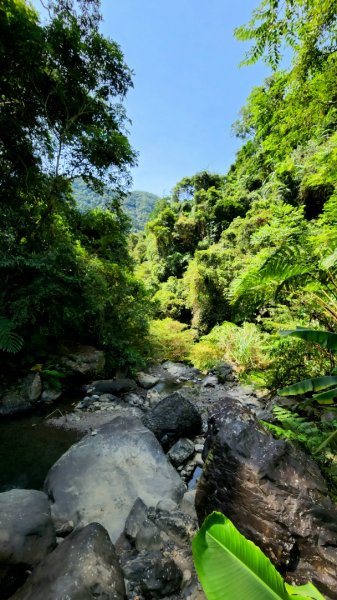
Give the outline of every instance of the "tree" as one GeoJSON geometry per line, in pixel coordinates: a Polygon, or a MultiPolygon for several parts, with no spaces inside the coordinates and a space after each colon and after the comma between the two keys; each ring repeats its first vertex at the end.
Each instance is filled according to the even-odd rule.
{"type": "Polygon", "coordinates": [[[336,52],[337,46],[337,31],[336,27],[337,7],[335,0],[262,0],[258,8],[254,10],[252,18],[247,26],[242,26],[236,29],[236,36],[239,40],[255,42],[247,54],[243,64],[250,64],[255,62],[263,56],[265,60],[274,70],[278,67],[282,57],[282,52],[287,45],[295,52],[295,64],[306,74],[323,64],[329,56],[336,52]]]}

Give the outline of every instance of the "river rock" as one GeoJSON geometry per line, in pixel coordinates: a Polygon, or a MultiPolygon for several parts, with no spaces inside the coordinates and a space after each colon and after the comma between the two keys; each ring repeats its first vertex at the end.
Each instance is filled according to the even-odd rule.
{"type": "Polygon", "coordinates": [[[72,344],[67,347],[63,347],[61,355],[57,359],[60,371],[63,371],[66,375],[82,377],[97,376],[103,371],[105,364],[105,359],[104,352],[88,345],[78,344],[72,344]]]}
{"type": "Polygon", "coordinates": [[[89,393],[89,390],[94,393],[105,394],[120,394],[132,391],[136,389],[136,384],[134,380],[126,378],[119,379],[114,379],[94,381],[93,383],[85,387],[89,393]]]}
{"type": "Polygon", "coordinates": [[[36,373],[32,373],[28,375],[25,379],[25,383],[26,393],[28,398],[31,403],[38,400],[42,392],[42,383],[40,374],[37,371],[36,373]]]}
{"type": "Polygon", "coordinates": [[[72,533],[37,567],[21,589],[13,596],[11,600],[90,600],[94,598],[98,600],[125,600],[125,590],[123,578],[114,548],[110,541],[107,531],[100,524],[92,523],[85,527],[72,533]]]}
{"type": "Polygon", "coordinates": [[[206,460],[204,470],[197,488],[196,499],[196,508],[200,524],[212,510],[220,511],[230,518],[242,533],[261,547],[280,571],[286,574],[288,582],[303,583],[310,579],[327,598],[337,600],[337,509],[328,496],[325,482],[316,464],[300,449],[283,440],[276,440],[257,423],[248,410],[240,409],[235,399],[225,397],[211,416],[209,433],[205,446],[206,460]]]}
{"type": "Polygon", "coordinates": [[[186,438],[182,438],[177,441],[169,451],[168,455],[175,466],[178,466],[182,464],[189,458],[194,454],[194,450],[195,448],[193,442],[186,438]]]}
{"type": "Polygon", "coordinates": [[[202,431],[202,419],[200,414],[194,404],[187,399],[179,392],[176,392],[163,399],[143,417],[142,421],[145,426],[153,432],[162,445],[164,449],[168,449],[181,437],[197,435],[202,431]]]}
{"type": "Polygon", "coordinates": [[[25,490],[15,489],[0,494],[0,599],[9,598],[25,580],[27,576],[27,570],[39,563],[56,545],[56,536],[54,527],[51,519],[48,498],[44,493],[34,490],[25,490]]]}
{"type": "Polygon", "coordinates": [[[146,553],[141,553],[134,559],[128,561],[124,568],[124,574],[127,580],[127,586],[129,591],[135,593],[131,597],[138,597],[138,594],[145,594],[141,597],[152,599],[160,599],[179,591],[183,578],[183,574],[172,558],[163,556],[158,550],[146,553]]]}
{"type": "Polygon", "coordinates": [[[58,527],[68,521],[73,521],[76,527],[95,521],[106,527],[113,542],[118,538],[119,534],[123,531],[126,519],[135,501],[138,497],[148,506],[155,505],[161,498],[168,497],[178,502],[185,491],[184,484],[164,454],[160,445],[153,434],[143,426],[140,420],[134,417],[118,417],[99,428],[95,436],[88,435],[68,450],[50,470],[45,483],[45,489],[52,501],[52,515],[58,527]]]}
{"type": "Polygon", "coordinates": [[[145,389],[149,389],[151,388],[159,382],[159,378],[143,372],[138,372],[136,376],[137,381],[140,386],[145,389]]]}

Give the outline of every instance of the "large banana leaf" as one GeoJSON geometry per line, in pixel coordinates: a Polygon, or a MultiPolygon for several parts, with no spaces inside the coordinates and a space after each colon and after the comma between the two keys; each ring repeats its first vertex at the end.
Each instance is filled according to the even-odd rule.
{"type": "Polygon", "coordinates": [[[296,395],[304,394],[308,392],[318,392],[324,390],[337,384],[337,376],[325,376],[303,380],[292,385],[281,389],[276,392],[281,396],[296,395]]]}
{"type": "Polygon", "coordinates": [[[195,564],[198,575],[208,600],[231,600],[235,599],[260,600],[289,600],[294,597],[298,600],[325,600],[313,586],[298,588],[291,586],[286,587],[281,576],[269,560],[257,546],[240,534],[230,520],[220,513],[214,512],[206,520],[193,540],[192,547],[195,564]]]}
{"type": "Polygon", "coordinates": [[[318,330],[314,330],[302,328],[298,328],[294,330],[288,330],[280,331],[280,334],[284,336],[293,336],[311,342],[317,343],[323,347],[331,351],[337,351],[337,334],[325,331],[318,330]]]}

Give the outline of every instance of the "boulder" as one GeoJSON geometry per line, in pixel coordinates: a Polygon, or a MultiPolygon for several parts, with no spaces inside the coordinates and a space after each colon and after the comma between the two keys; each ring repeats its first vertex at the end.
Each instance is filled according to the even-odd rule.
{"type": "Polygon", "coordinates": [[[95,521],[106,527],[113,543],[124,529],[126,519],[135,501],[139,498],[148,506],[155,505],[161,498],[168,497],[178,502],[185,491],[185,486],[177,473],[164,454],[160,445],[153,434],[143,426],[140,420],[134,417],[117,417],[98,429],[95,436],[88,435],[68,450],[50,470],[45,483],[45,489],[52,501],[52,515],[57,527],[68,521],[73,521],[76,527],[95,521]]]}
{"type": "Polygon", "coordinates": [[[129,392],[135,390],[137,386],[134,380],[126,378],[122,378],[120,379],[115,379],[103,380],[95,381],[88,386],[86,386],[86,390],[92,393],[107,394],[120,394],[129,392]]]}
{"type": "Polygon", "coordinates": [[[105,364],[105,359],[104,352],[88,345],[76,344],[72,344],[67,347],[63,347],[60,355],[57,360],[60,371],[62,371],[69,376],[85,377],[98,375],[103,371],[105,364]]]}
{"type": "Polygon", "coordinates": [[[173,464],[176,466],[182,465],[189,458],[194,454],[195,447],[193,443],[189,439],[185,438],[181,438],[181,439],[177,441],[169,451],[168,454],[173,464]]]}
{"type": "Polygon", "coordinates": [[[159,599],[170,595],[180,590],[183,577],[182,572],[171,557],[165,557],[158,551],[151,551],[153,552],[141,553],[135,559],[128,561],[123,570],[127,581],[129,591],[133,593],[131,597],[138,597],[138,594],[145,594],[141,597],[152,599],[159,599]]]}
{"type": "Polygon", "coordinates": [[[151,388],[159,382],[159,378],[143,372],[138,372],[136,376],[136,379],[138,383],[141,387],[145,389],[149,389],[151,388]]]}
{"type": "Polygon", "coordinates": [[[105,529],[97,523],[91,523],[85,527],[72,533],[37,567],[21,589],[13,596],[12,600],[93,600],[125,600],[126,596],[123,578],[114,548],[105,529]]]}
{"type": "Polygon", "coordinates": [[[251,412],[239,406],[234,398],[225,397],[211,416],[209,423],[209,433],[205,446],[205,466],[197,488],[196,499],[196,508],[200,524],[212,510],[220,511],[230,518],[242,533],[261,547],[280,571],[284,573],[289,581],[296,583],[304,583],[310,579],[327,598],[337,600],[337,509],[328,496],[325,482],[316,464],[300,449],[283,440],[276,440],[255,421],[251,412]]]}
{"type": "Polygon", "coordinates": [[[42,392],[42,383],[40,374],[38,372],[32,373],[27,376],[24,381],[26,394],[30,402],[33,402],[38,400],[42,392]]]}
{"type": "Polygon", "coordinates": [[[143,417],[142,421],[145,426],[153,432],[162,445],[164,449],[168,449],[181,437],[197,435],[202,431],[202,419],[200,414],[195,405],[178,392],[176,392],[163,399],[143,417]]]}
{"type": "Polygon", "coordinates": [[[34,490],[25,490],[16,489],[0,494],[0,599],[9,598],[24,581],[27,577],[27,570],[38,564],[56,545],[56,536],[54,527],[51,519],[48,498],[44,493],[34,490]]]}
{"type": "Polygon", "coordinates": [[[56,535],[50,513],[48,498],[42,491],[14,489],[0,494],[0,564],[22,564],[32,567],[41,561],[44,556],[56,545],[56,535]]]}

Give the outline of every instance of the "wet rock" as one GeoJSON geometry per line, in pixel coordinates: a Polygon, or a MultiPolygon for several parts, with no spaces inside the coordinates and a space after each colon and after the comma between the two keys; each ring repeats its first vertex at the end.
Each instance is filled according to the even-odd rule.
{"type": "Polygon", "coordinates": [[[105,357],[103,352],[89,345],[73,344],[67,347],[63,347],[60,355],[57,360],[60,370],[69,376],[74,376],[83,377],[99,375],[103,371],[105,364],[105,357]]]}
{"type": "Polygon", "coordinates": [[[177,441],[169,451],[168,455],[175,466],[178,466],[182,464],[189,458],[193,455],[194,451],[194,444],[188,438],[183,438],[177,441]]]}
{"type": "Polygon", "coordinates": [[[164,449],[168,449],[181,437],[197,435],[202,431],[202,419],[200,414],[195,406],[179,392],[175,392],[162,400],[144,416],[142,420],[145,426],[153,432],[162,445],[164,449]]]}
{"type": "Polygon", "coordinates": [[[137,381],[140,386],[145,389],[149,389],[156,385],[159,381],[159,378],[143,372],[139,372],[136,376],[137,381]]]}
{"type": "Polygon", "coordinates": [[[31,409],[32,405],[28,397],[23,390],[22,385],[19,384],[9,389],[6,390],[1,393],[0,402],[0,416],[10,415],[15,414],[26,411],[31,409]]]}
{"type": "Polygon", "coordinates": [[[21,589],[13,596],[11,600],[90,600],[94,598],[98,600],[125,600],[125,590],[123,578],[114,548],[105,529],[97,523],[93,523],[75,532],[68,537],[37,567],[21,589]]]}
{"type": "Polygon", "coordinates": [[[231,519],[241,532],[260,546],[282,572],[287,574],[288,580],[303,583],[310,579],[328,598],[337,599],[337,509],[328,497],[325,483],[316,464],[301,450],[282,440],[276,440],[255,421],[250,411],[240,408],[236,401],[226,396],[210,418],[210,430],[205,447],[205,467],[197,488],[196,503],[197,514],[200,522],[213,510],[219,510],[231,519]]]}
{"type": "Polygon", "coordinates": [[[235,377],[233,366],[227,363],[221,363],[215,367],[214,372],[218,379],[219,383],[225,383],[229,381],[234,381],[235,377]]]}
{"type": "Polygon", "coordinates": [[[128,392],[135,390],[137,386],[134,380],[126,378],[119,379],[115,379],[94,381],[89,387],[94,393],[107,394],[105,393],[116,394],[120,394],[128,392]]]}
{"type": "Polygon", "coordinates": [[[156,438],[136,417],[118,417],[98,429],[95,436],[88,435],[68,450],[50,470],[45,483],[45,489],[52,501],[52,515],[58,528],[62,523],[72,520],[76,527],[95,521],[106,527],[113,543],[124,529],[125,522],[136,499],[140,498],[147,506],[154,505],[161,499],[167,497],[179,502],[184,492],[184,485],[176,471],[169,462],[156,438]]]}
{"type": "Polygon", "coordinates": [[[127,562],[123,569],[125,578],[127,579],[129,590],[134,592],[135,595],[143,593],[145,598],[154,599],[160,599],[179,591],[182,583],[183,575],[181,571],[175,563],[172,558],[163,556],[158,550],[153,552],[142,553],[136,558],[127,562]]]}
{"type": "Polygon", "coordinates": [[[56,545],[56,536],[54,527],[51,519],[48,498],[44,493],[34,490],[25,490],[15,489],[0,494],[0,599],[9,598],[24,582],[27,576],[27,570],[39,563],[56,545]]]}

